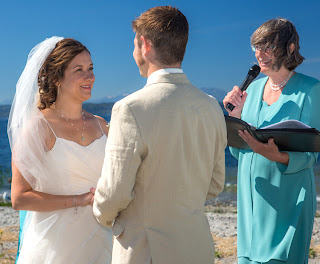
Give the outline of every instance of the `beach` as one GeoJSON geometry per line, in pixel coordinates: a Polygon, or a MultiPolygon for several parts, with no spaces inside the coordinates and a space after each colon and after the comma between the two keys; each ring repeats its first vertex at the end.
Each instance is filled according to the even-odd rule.
{"type": "MultiPolygon", "coordinates": [[[[205,212],[215,244],[215,256],[216,254],[215,263],[218,264],[232,264],[237,263],[236,252],[237,244],[237,210],[234,203],[228,203],[212,202],[211,204],[205,206],[205,212]]],[[[10,207],[0,206],[0,264],[13,264],[15,261],[15,256],[17,248],[17,244],[19,228],[19,213],[10,207]]],[[[310,250],[310,254],[309,263],[312,264],[320,263],[320,211],[317,211],[315,219],[310,250]]]]}
{"type": "MultiPolygon", "coordinates": [[[[212,205],[206,205],[206,214],[210,227],[210,228],[215,244],[216,257],[215,262],[217,264],[232,264],[237,263],[236,253],[237,243],[237,211],[235,206],[226,204],[216,204],[212,205]]],[[[310,247],[309,264],[319,264],[320,262],[320,211],[317,211],[314,223],[312,238],[310,247]]]]}

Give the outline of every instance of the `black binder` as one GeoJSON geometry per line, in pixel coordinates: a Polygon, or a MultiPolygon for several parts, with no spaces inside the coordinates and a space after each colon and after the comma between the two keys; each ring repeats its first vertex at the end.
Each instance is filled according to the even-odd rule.
{"type": "Polygon", "coordinates": [[[228,116],[225,116],[226,123],[227,127],[228,146],[245,149],[251,149],[243,140],[238,134],[238,130],[246,130],[255,138],[259,141],[263,143],[267,143],[269,138],[273,138],[275,143],[281,151],[313,152],[320,152],[320,132],[314,128],[312,128],[299,121],[295,120],[288,120],[284,121],[262,128],[258,129],[252,126],[244,121],[240,119],[228,116]]]}

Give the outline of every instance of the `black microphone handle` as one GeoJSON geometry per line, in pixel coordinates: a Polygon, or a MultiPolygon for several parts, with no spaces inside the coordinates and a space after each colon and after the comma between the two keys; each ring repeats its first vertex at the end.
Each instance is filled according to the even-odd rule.
{"type": "Polygon", "coordinates": [[[230,103],[229,102],[226,106],[226,108],[230,110],[230,111],[234,111],[232,110],[236,107],[230,103]]]}
{"type": "MultiPolygon", "coordinates": [[[[253,75],[248,74],[243,82],[240,87],[239,87],[242,92],[245,91],[250,84],[255,78],[256,77],[251,76],[253,75]]],[[[230,103],[229,102],[226,106],[226,108],[230,110],[231,112],[236,107],[230,103]]]]}
{"type": "Polygon", "coordinates": [[[246,90],[250,84],[250,83],[256,78],[251,75],[249,73],[246,77],[246,78],[243,82],[240,87],[239,87],[242,92],[246,90]]]}

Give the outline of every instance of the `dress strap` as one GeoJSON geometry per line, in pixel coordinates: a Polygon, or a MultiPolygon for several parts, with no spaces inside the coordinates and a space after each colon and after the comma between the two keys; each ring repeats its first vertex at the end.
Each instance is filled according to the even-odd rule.
{"type": "Polygon", "coordinates": [[[102,133],[105,134],[101,126],[100,122],[96,116],[95,117],[98,123],[102,133]]]}
{"type": "Polygon", "coordinates": [[[49,122],[43,117],[42,118],[47,124],[51,130],[55,137],[56,139],[57,137],[49,122]]]}

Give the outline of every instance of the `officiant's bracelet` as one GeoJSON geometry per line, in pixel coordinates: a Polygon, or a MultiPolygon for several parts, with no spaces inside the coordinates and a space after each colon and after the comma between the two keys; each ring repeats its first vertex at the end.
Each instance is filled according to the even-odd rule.
{"type": "Polygon", "coordinates": [[[77,214],[78,210],[78,206],[76,201],[77,197],[77,195],[74,195],[73,200],[74,214],[77,214]]]}

